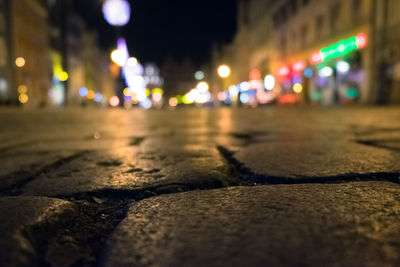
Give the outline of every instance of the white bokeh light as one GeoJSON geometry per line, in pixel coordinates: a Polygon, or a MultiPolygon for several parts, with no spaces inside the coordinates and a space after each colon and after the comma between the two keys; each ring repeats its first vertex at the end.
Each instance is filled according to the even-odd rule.
{"type": "Polygon", "coordinates": [[[343,61],[339,61],[337,64],[337,71],[341,73],[345,73],[349,72],[350,68],[350,64],[347,62],[343,61]]]}
{"type": "Polygon", "coordinates": [[[274,89],[275,85],[275,79],[273,75],[267,75],[264,80],[264,84],[266,89],[269,90],[270,90],[274,89]]]}
{"type": "Polygon", "coordinates": [[[105,20],[110,24],[114,26],[123,26],[127,24],[129,22],[131,13],[131,9],[129,3],[125,0],[106,0],[104,4],[103,5],[103,12],[105,20]]]}

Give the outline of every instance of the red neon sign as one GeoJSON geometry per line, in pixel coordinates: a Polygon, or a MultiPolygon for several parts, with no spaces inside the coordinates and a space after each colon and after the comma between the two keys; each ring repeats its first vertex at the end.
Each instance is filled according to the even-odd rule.
{"type": "Polygon", "coordinates": [[[289,67],[286,66],[281,68],[277,71],[277,75],[280,76],[285,76],[289,75],[290,71],[289,67]]]}
{"type": "Polygon", "coordinates": [[[313,53],[310,60],[312,64],[317,64],[322,62],[323,61],[322,54],[320,52],[316,52],[314,53],[313,53]]]}
{"type": "Polygon", "coordinates": [[[366,47],[368,40],[367,41],[367,36],[365,34],[361,33],[356,36],[356,44],[359,49],[361,49],[365,47],[366,47]]]}
{"type": "Polygon", "coordinates": [[[292,65],[292,69],[296,72],[300,72],[304,70],[306,67],[306,63],[304,61],[301,61],[297,62],[292,65]]]}

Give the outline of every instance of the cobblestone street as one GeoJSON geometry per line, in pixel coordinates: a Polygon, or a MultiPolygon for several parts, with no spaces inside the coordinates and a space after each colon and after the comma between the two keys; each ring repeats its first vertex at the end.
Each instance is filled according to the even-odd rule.
{"type": "Polygon", "coordinates": [[[270,108],[255,109],[185,109],[166,111],[72,109],[23,111],[18,109],[0,109],[0,155],[1,159],[0,178],[0,262],[5,266],[49,265],[58,266],[84,265],[107,266],[205,266],[400,266],[400,109],[396,107],[374,108],[270,108]]]}

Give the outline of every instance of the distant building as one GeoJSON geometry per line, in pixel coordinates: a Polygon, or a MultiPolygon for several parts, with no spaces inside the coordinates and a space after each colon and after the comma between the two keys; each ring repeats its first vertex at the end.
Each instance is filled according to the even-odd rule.
{"type": "Polygon", "coordinates": [[[374,86],[376,89],[375,94],[379,104],[394,103],[400,103],[400,1],[396,0],[388,0],[382,1],[376,0],[373,3],[373,9],[376,10],[375,17],[375,24],[376,50],[374,62],[378,64],[379,69],[376,78],[376,82],[374,86]]]}
{"type": "Polygon", "coordinates": [[[96,33],[87,30],[83,19],[75,15],[70,0],[0,0],[0,104],[20,104],[33,107],[48,105],[62,106],[68,104],[75,105],[85,103],[107,103],[108,99],[115,91],[115,78],[111,75],[109,51],[105,51],[99,48],[96,33]],[[87,87],[90,92],[89,96],[81,96],[78,91],[83,87],[87,87]]]}
{"type": "MultiPolygon", "coordinates": [[[[400,78],[400,16],[400,1],[384,0],[285,0],[279,1],[257,0],[239,0],[238,30],[230,49],[220,49],[220,58],[230,58],[232,71],[229,84],[237,84],[251,79],[252,73],[260,73],[262,78],[271,73],[276,79],[276,85],[273,91],[279,100],[293,102],[308,102],[328,105],[348,103],[377,103],[400,102],[399,82],[400,78]]],[[[225,84],[225,91],[229,85],[225,84]]]]}
{"type": "Polygon", "coordinates": [[[164,81],[161,75],[159,67],[154,63],[148,63],[144,64],[144,70],[143,77],[148,89],[161,88],[163,87],[164,83],[164,81]]]}
{"type": "Polygon", "coordinates": [[[0,0],[0,104],[9,104],[16,101],[16,93],[14,89],[15,87],[12,76],[13,76],[13,72],[14,66],[12,62],[12,54],[10,23],[10,0],[0,0]]]}
{"type": "Polygon", "coordinates": [[[47,93],[51,85],[49,48],[49,44],[46,1],[42,0],[14,0],[10,1],[0,0],[0,32],[2,33],[0,39],[0,50],[6,51],[6,54],[0,53],[0,75],[2,80],[0,80],[1,102],[15,103],[20,102],[28,106],[39,106],[46,105],[47,101],[47,93]]]}
{"type": "Polygon", "coordinates": [[[196,81],[194,75],[196,71],[196,68],[192,61],[188,58],[186,58],[181,62],[178,61],[171,57],[169,57],[164,63],[161,68],[161,75],[164,80],[164,90],[166,97],[170,97],[178,95],[183,95],[187,93],[196,86],[196,81]]]}
{"type": "Polygon", "coordinates": [[[79,93],[79,89],[87,86],[85,76],[85,65],[84,61],[85,43],[84,36],[86,29],[85,23],[82,18],[74,14],[70,14],[67,19],[66,31],[66,64],[68,67],[69,78],[68,81],[68,90],[66,93],[66,101],[67,105],[76,105],[81,104],[83,99],[79,93]]]}
{"type": "Polygon", "coordinates": [[[51,104],[57,106],[64,105],[67,101],[69,78],[67,55],[68,44],[67,43],[67,28],[68,18],[72,11],[71,4],[72,2],[68,0],[48,0],[49,25],[50,49],[50,54],[52,66],[52,85],[49,91],[49,99],[51,104]]]}

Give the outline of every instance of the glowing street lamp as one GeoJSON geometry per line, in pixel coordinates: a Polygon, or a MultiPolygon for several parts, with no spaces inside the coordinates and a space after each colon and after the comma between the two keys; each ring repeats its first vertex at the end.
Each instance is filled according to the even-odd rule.
{"type": "Polygon", "coordinates": [[[125,66],[129,59],[129,54],[126,42],[124,38],[120,38],[119,40],[118,38],[118,48],[111,53],[111,58],[114,63],[121,67],[125,66]]]}
{"type": "Polygon", "coordinates": [[[197,86],[196,88],[202,93],[204,93],[208,91],[209,90],[209,86],[207,82],[200,82],[197,86]]]}
{"type": "Polygon", "coordinates": [[[114,26],[123,26],[127,24],[129,22],[131,14],[131,9],[129,3],[125,0],[106,0],[103,5],[103,12],[105,20],[110,24],[114,26]]]}
{"type": "Polygon", "coordinates": [[[127,60],[127,65],[132,68],[136,67],[138,64],[138,60],[134,57],[132,57],[127,60]]]}
{"type": "Polygon", "coordinates": [[[115,50],[111,53],[111,58],[114,63],[121,67],[125,65],[126,61],[126,59],[123,54],[122,54],[120,50],[117,49],[115,50]]]}
{"type": "Polygon", "coordinates": [[[25,66],[26,62],[24,58],[22,57],[18,57],[17,59],[16,57],[15,63],[17,67],[21,68],[25,66]]]}
{"type": "Polygon", "coordinates": [[[231,72],[231,70],[229,66],[225,65],[221,65],[218,69],[218,73],[221,78],[226,78],[230,76],[231,72]]]}

